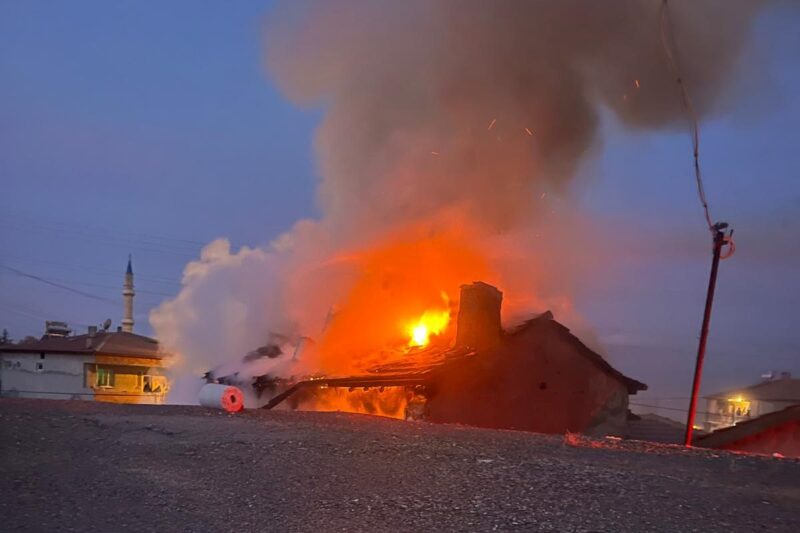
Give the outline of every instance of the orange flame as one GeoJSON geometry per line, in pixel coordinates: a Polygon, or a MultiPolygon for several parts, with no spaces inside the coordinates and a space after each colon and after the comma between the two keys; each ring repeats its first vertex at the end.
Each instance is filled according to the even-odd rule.
{"type": "Polygon", "coordinates": [[[429,344],[431,335],[438,335],[444,331],[449,323],[450,315],[450,310],[439,311],[435,310],[426,310],[418,320],[408,325],[407,330],[409,337],[408,345],[412,347],[425,346],[429,344]]]}
{"type": "Polygon", "coordinates": [[[448,297],[458,295],[460,285],[471,280],[497,279],[486,264],[483,252],[464,239],[456,228],[436,232],[408,230],[394,234],[361,253],[353,265],[353,281],[346,295],[337,302],[337,308],[313,354],[308,353],[304,365],[329,375],[346,375],[366,372],[371,367],[403,356],[406,348],[426,345],[452,337],[451,303],[448,297]]]}

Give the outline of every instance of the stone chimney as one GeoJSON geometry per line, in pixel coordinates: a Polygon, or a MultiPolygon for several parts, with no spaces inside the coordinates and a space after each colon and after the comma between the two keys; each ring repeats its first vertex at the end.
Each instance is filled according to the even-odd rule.
{"type": "Polygon", "coordinates": [[[478,281],[471,284],[461,286],[459,309],[457,323],[456,346],[484,349],[491,348],[499,342],[502,334],[501,315],[502,292],[491,285],[478,281]]]}

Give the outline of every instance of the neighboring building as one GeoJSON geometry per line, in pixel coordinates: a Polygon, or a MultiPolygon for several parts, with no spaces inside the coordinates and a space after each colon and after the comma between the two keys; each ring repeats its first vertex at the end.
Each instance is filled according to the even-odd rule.
{"type": "Polygon", "coordinates": [[[65,322],[47,321],[44,337],[0,346],[0,395],[27,398],[77,399],[119,403],[163,403],[170,385],[163,372],[165,356],[156,340],[133,333],[133,274],[131,260],[129,257],[124,286],[125,312],[121,327],[115,332],[106,331],[112,322],[107,320],[102,331],[90,326],[86,334],[75,335],[65,322]]]}
{"type": "MultiPolygon", "coordinates": [[[[637,414],[629,413],[627,427],[624,438],[632,440],[655,442],[669,444],[683,444],[684,440],[686,427],[685,423],[652,413],[642,414],[637,414]]],[[[703,435],[705,433],[696,430],[694,434],[697,436],[703,435]]]]}
{"type": "Polygon", "coordinates": [[[695,440],[694,445],[702,447],[763,454],[778,454],[788,457],[800,457],[800,404],[741,422],[734,426],[721,429],[695,440]]]}
{"type": "Polygon", "coordinates": [[[647,388],[644,384],[625,376],[585,345],[547,312],[510,331],[503,331],[500,319],[502,292],[482,282],[462,286],[455,344],[451,347],[431,347],[409,353],[394,362],[371,368],[364,375],[344,377],[319,377],[301,382],[273,397],[266,405],[270,409],[301,389],[300,398],[328,388],[367,389],[404,388],[411,399],[406,408],[406,416],[437,422],[552,433],[578,432],[593,435],[623,435],[625,431],[629,396],[647,388]]]}
{"type": "Polygon", "coordinates": [[[787,372],[766,374],[762,382],[754,385],[729,390],[705,396],[706,403],[704,429],[709,432],[738,424],[769,413],[782,410],[792,405],[800,403],[800,379],[795,379],[787,372]]]}
{"type": "Polygon", "coordinates": [[[128,332],[97,332],[93,327],[87,334],[71,336],[44,336],[40,340],[0,346],[0,395],[9,397],[91,400],[116,403],[164,403],[169,384],[163,372],[164,355],[154,339],[128,332]]]}

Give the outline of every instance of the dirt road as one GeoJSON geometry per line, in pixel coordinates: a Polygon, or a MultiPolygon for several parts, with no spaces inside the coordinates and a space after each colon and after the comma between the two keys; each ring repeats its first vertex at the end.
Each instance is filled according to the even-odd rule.
{"type": "Polygon", "coordinates": [[[121,406],[80,402],[1,399],[0,406],[0,529],[7,531],[441,531],[800,531],[800,461],[656,447],[607,441],[596,447],[587,441],[567,442],[563,437],[398,421],[357,415],[252,411],[233,416],[197,407],[161,406],[121,406]]]}

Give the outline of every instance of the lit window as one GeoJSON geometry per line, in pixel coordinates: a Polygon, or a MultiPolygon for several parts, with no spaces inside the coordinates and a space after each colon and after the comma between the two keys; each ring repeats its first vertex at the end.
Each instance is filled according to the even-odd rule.
{"type": "Polygon", "coordinates": [[[163,376],[144,375],[143,378],[143,392],[148,393],[159,393],[163,392],[164,378],[163,376]]]}
{"type": "Polygon", "coordinates": [[[732,415],[736,417],[745,417],[750,415],[750,408],[751,402],[739,396],[740,397],[732,398],[728,399],[728,414],[732,415]]]}
{"type": "Polygon", "coordinates": [[[112,388],[114,384],[114,374],[113,370],[99,367],[98,366],[96,376],[96,387],[101,388],[112,388]]]}

